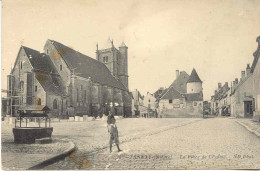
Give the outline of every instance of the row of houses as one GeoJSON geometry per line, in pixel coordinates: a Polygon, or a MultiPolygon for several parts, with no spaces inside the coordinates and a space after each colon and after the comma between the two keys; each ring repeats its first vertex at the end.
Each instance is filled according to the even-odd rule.
{"type": "Polygon", "coordinates": [[[260,36],[255,40],[258,44],[257,50],[253,54],[254,57],[252,65],[248,64],[247,65],[244,71],[241,71],[241,79],[235,78],[230,84],[227,82],[223,85],[220,83],[218,83],[218,87],[215,91],[213,96],[211,96],[211,113],[220,116],[246,117],[259,117],[260,113],[260,64],[259,60],[260,52],[260,36]]]}

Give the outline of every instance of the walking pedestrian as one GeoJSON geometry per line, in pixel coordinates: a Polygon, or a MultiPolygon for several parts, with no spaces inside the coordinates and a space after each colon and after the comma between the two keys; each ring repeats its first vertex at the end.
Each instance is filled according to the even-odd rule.
{"type": "Polygon", "coordinates": [[[115,123],[116,121],[112,113],[110,111],[108,116],[107,123],[108,131],[110,134],[110,138],[109,142],[110,148],[110,154],[112,151],[112,147],[113,143],[115,143],[117,147],[118,151],[118,152],[122,151],[119,147],[119,142],[118,131],[117,127],[115,123]]]}

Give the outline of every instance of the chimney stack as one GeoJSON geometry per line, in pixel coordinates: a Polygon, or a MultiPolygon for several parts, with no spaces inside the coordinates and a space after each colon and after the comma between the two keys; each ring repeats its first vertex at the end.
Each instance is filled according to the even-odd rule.
{"type": "Polygon", "coordinates": [[[176,80],[178,78],[180,74],[179,75],[179,70],[176,70],[176,80]]]}
{"type": "Polygon", "coordinates": [[[218,86],[218,91],[222,86],[222,85],[219,81],[218,86]]]}
{"type": "Polygon", "coordinates": [[[247,64],[246,72],[246,76],[248,76],[249,75],[251,70],[250,65],[251,64],[247,64]]]}
{"type": "Polygon", "coordinates": [[[225,82],[225,84],[228,88],[228,82],[225,82]]]}
{"type": "Polygon", "coordinates": [[[235,84],[238,84],[238,78],[235,78],[235,84]]]}
{"type": "Polygon", "coordinates": [[[245,79],[245,71],[241,71],[241,80],[245,79]]]}

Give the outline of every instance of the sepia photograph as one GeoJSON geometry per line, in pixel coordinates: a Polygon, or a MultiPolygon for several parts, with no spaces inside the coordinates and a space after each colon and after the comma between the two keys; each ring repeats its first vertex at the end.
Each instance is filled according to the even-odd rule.
{"type": "Polygon", "coordinates": [[[8,170],[256,170],[260,168],[260,0],[254,0],[116,0],[1,0],[1,170],[8,170]]]}

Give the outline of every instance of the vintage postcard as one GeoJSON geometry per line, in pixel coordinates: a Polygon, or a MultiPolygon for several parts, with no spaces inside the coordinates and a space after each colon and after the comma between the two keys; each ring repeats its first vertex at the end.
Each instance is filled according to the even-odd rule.
{"type": "Polygon", "coordinates": [[[196,0],[74,0],[1,0],[1,19],[1,169],[6,170],[159,170],[213,170],[260,169],[260,30],[260,0],[196,0]]]}

